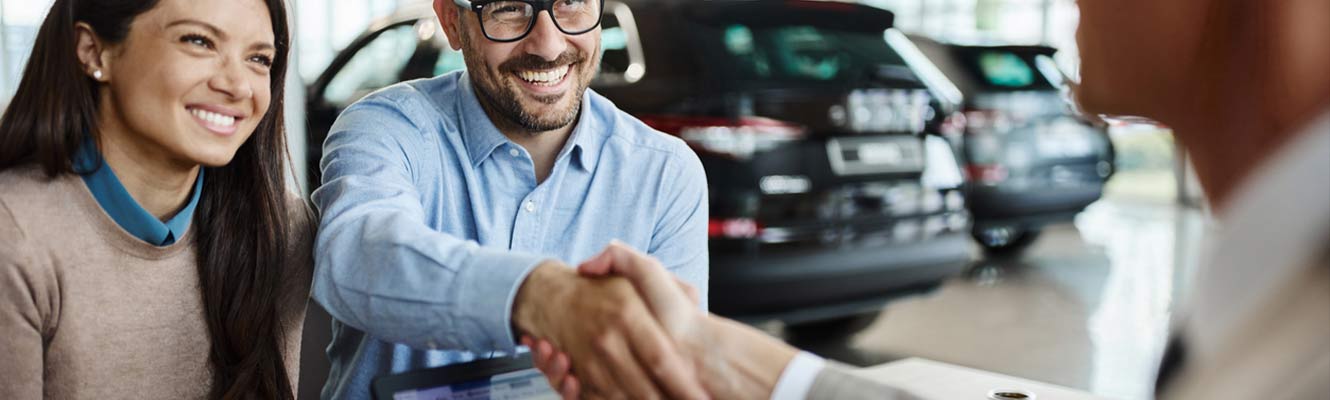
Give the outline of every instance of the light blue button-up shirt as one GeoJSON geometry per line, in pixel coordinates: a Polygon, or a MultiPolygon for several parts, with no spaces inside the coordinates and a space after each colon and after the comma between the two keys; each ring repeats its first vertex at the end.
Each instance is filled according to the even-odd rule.
{"type": "Polygon", "coordinates": [[[530,154],[500,133],[480,106],[465,71],[394,85],[353,104],[337,119],[324,145],[323,184],[312,196],[322,215],[317,241],[313,297],[334,316],[333,341],[328,350],[333,365],[323,398],[368,399],[371,380],[379,375],[470,360],[516,350],[510,320],[515,294],[526,276],[541,260],[554,259],[574,265],[598,253],[614,238],[650,253],[679,277],[698,288],[705,308],[708,281],[707,226],[707,183],[699,158],[680,140],[656,131],[616,108],[611,102],[588,89],[576,126],[547,179],[538,185],[530,154]]]}
{"type": "Polygon", "coordinates": [[[187,204],[171,218],[165,221],[161,221],[142,207],[125,188],[114,172],[102,159],[95,144],[90,141],[84,144],[77,153],[74,161],[75,169],[81,173],[82,179],[94,198],[105,212],[124,230],[137,238],[155,246],[168,246],[173,244],[184,235],[190,225],[201,194],[204,175],[201,167],[187,204]]]}

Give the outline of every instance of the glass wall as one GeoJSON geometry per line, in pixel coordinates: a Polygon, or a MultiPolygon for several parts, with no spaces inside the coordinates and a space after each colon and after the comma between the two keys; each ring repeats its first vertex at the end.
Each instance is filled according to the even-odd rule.
{"type": "Polygon", "coordinates": [[[52,0],[0,0],[0,104],[7,104],[7,100],[12,94],[23,66],[26,61],[39,26],[52,0]]]}
{"type": "MultiPolygon", "coordinates": [[[[411,3],[428,3],[428,0],[290,0],[295,16],[293,23],[296,34],[296,57],[300,60],[296,65],[296,73],[306,81],[312,81],[338,51],[353,40],[375,19],[390,15],[394,10],[411,3]]],[[[0,105],[12,95],[23,66],[26,62],[38,28],[54,0],[0,0],[0,105]]]]}
{"type": "Polygon", "coordinates": [[[1071,74],[1075,74],[1079,60],[1075,40],[1075,30],[1079,20],[1079,14],[1074,0],[864,0],[864,2],[891,10],[896,13],[896,26],[904,31],[927,36],[944,41],[975,43],[987,42],[1021,44],[1044,44],[1053,46],[1061,50],[1056,58],[1061,66],[1071,74]]]}

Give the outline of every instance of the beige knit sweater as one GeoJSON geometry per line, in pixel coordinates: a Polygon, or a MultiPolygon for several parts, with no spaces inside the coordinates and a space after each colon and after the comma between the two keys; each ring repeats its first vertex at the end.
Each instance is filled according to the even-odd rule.
{"type": "MultiPolygon", "coordinates": [[[[198,282],[192,227],[174,246],[154,247],[125,232],[102,210],[78,176],[66,175],[49,181],[37,168],[16,168],[0,173],[0,399],[83,398],[114,399],[177,399],[205,397],[210,388],[209,341],[198,282]]],[[[312,272],[312,226],[304,204],[293,196],[290,209],[297,227],[282,301],[281,316],[286,328],[285,359],[293,387],[298,373],[301,331],[312,272]]]]}

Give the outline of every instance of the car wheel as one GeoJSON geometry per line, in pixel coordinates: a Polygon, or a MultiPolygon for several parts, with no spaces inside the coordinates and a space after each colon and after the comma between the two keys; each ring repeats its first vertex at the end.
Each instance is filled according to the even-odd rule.
{"type": "Polygon", "coordinates": [[[1040,229],[1033,229],[1011,226],[994,226],[996,227],[976,228],[972,231],[972,236],[988,253],[1005,255],[1018,253],[1031,245],[1039,237],[1040,229]]]}
{"type": "Polygon", "coordinates": [[[872,312],[829,319],[797,323],[785,326],[784,332],[790,342],[805,342],[848,337],[870,326],[876,319],[879,314],[878,312],[872,312]]]}

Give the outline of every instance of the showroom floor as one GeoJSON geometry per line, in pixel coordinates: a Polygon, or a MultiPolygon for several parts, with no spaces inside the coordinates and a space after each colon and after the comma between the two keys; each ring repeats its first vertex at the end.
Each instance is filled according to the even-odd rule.
{"type": "MultiPolygon", "coordinates": [[[[984,259],[976,261],[969,272],[942,285],[936,292],[889,303],[871,326],[851,338],[823,338],[796,345],[836,360],[866,366],[908,357],[923,357],[1067,386],[1114,398],[1133,399],[1151,398],[1156,360],[1163,348],[1172,302],[1196,262],[1204,220],[1200,211],[1156,203],[1122,200],[1103,200],[1080,215],[1075,223],[1050,227],[1024,256],[1011,259],[984,259]]],[[[762,326],[772,332],[780,327],[762,326]]]]}

